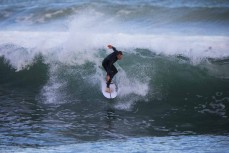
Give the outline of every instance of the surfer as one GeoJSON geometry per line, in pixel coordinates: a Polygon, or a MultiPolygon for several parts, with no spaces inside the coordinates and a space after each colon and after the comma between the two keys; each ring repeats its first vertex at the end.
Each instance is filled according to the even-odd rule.
{"type": "Polygon", "coordinates": [[[106,79],[107,83],[106,92],[110,93],[112,92],[110,88],[110,85],[112,80],[114,76],[118,72],[116,68],[113,64],[118,60],[121,60],[122,58],[122,51],[117,51],[115,47],[111,45],[106,46],[110,49],[113,49],[114,52],[110,54],[103,60],[102,65],[107,73],[106,75],[106,79]]]}

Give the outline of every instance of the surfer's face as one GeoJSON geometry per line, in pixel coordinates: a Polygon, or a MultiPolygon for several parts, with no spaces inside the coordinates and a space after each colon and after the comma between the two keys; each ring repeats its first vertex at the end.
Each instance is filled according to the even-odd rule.
{"type": "Polygon", "coordinates": [[[117,56],[118,60],[121,60],[123,55],[119,54],[117,56]]]}

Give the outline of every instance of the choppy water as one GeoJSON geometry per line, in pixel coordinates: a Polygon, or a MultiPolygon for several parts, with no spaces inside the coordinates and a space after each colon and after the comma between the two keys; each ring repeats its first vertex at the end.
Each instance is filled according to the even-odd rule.
{"type": "Polygon", "coordinates": [[[229,143],[228,139],[229,127],[228,113],[229,101],[229,2],[225,0],[215,1],[206,0],[200,1],[118,1],[70,1],[24,1],[4,1],[0,1],[0,152],[127,152],[227,152],[229,143]],[[105,46],[111,44],[124,52],[124,59],[115,63],[119,71],[114,80],[119,89],[119,96],[113,100],[105,99],[100,91],[101,81],[105,74],[101,66],[102,59],[112,51],[105,46]]]}

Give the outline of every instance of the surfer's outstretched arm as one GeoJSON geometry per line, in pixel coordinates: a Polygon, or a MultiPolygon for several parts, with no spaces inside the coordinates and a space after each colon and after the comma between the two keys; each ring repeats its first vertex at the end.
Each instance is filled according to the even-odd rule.
{"type": "Polygon", "coordinates": [[[118,52],[116,48],[114,46],[110,45],[108,45],[108,48],[113,49],[114,52],[118,52]]]}

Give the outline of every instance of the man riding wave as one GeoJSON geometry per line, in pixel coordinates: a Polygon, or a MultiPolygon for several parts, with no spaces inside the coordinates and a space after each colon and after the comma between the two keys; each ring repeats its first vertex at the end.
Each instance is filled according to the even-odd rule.
{"type": "Polygon", "coordinates": [[[114,46],[110,45],[108,45],[109,50],[110,49],[113,49],[113,53],[110,54],[103,60],[102,65],[107,73],[106,75],[106,79],[107,83],[106,92],[110,93],[112,92],[110,88],[110,85],[113,78],[117,72],[118,72],[116,68],[113,64],[118,60],[121,60],[123,55],[122,51],[118,51],[114,46]]]}

